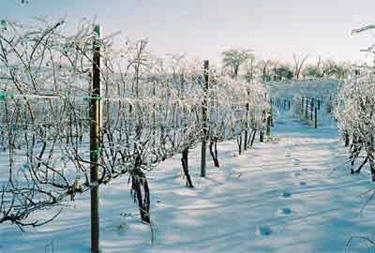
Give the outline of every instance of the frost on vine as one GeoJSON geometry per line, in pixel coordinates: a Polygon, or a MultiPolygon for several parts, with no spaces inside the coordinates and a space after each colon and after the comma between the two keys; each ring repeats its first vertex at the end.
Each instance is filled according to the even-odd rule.
{"type": "MultiPolygon", "coordinates": [[[[337,98],[337,105],[334,112],[337,119],[338,119],[340,128],[343,134],[347,138],[347,142],[349,145],[349,138],[351,141],[349,147],[351,170],[352,173],[358,173],[367,164],[369,164],[372,180],[375,181],[375,138],[374,134],[375,126],[375,91],[374,87],[375,83],[375,74],[374,67],[369,67],[365,65],[357,68],[354,72],[354,75],[346,81],[337,98]],[[359,159],[359,165],[355,168],[355,162],[359,159]]],[[[375,29],[375,25],[368,25],[352,31],[353,34],[375,29]]],[[[368,52],[374,54],[373,45],[368,48],[368,52]]]]}
{"type": "MultiPolygon", "coordinates": [[[[57,216],[62,204],[98,185],[106,184],[117,178],[126,177],[130,183],[130,189],[143,221],[150,222],[150,191],[147,180],[147,172],[154,169],[160,162],[177,154],[184,154],[204,139],[202,118],[203,84],[203,73],[201,64],[187,62],[183,57],[158,58],[147,51],[147,41],[125,41],[121,47],[114,47],[109,37],[100,41],[102,65],[101,70],[102,97],[91,97],[93,42],[97,40],[90,23],[82,22],[76,34],[67,36],[60,31],[65,21],[59,21],[51,24],[42,21],[40,26],[23,26],[13,23],[0,24],[7,27],[0,34],[0,72],[1,76],[0,91],[0,155],[8,163],[1,171],[0,223],[9,221],[22,227],[26,225],[39,226],[53,219],[55,215],[42,219],[37,214],[46,209],[54,209],[57,216]],[[89,115],[89,99],[98,99],[102,104],[103,126],[101,130],[101,150],[94,150],[100,157],[99,180],[90,182],[90,148],[89,137],[91,121],[89,115]]],[[[247,129],[260,129],[264,123],[264,111],[270,107],[265,97],[267,90],[259,83],[249,83],[222,75],[213,69],[210,73],[209,106],[209,138],[214,143],[235,138],[247,129]]]]}
{"type": "Polygon", "coordinates": [[[340,92],[338,98],[338,102],[334,112],[339,122],[339,126],[343,134],[348,136],[351,140],[349,148],[350,156],[350,160],[352,167],[352,173],[360,171],[367,162],[370,166],[370,169],[373,181],[375,181],[375,175],[374,156],[375,151],[374,147],[375,113],[375,91],[374,87],[375,81],[375,76],[372,68],[366,68],[362,67],[360,71],[361,75],[356,75],[346,81],[344,86],[340,92]],[[354,169],[355,161],[359,159],[359,166],[354,169]]]}

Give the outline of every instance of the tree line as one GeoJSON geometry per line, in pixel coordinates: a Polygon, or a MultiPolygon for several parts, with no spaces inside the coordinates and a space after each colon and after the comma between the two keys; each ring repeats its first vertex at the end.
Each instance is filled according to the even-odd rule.
{"type": "Polygon", "coordinates": [[[244,49],[229,49],[222,52],[223,60],[223,65],[228,74],[232,76],[236,76],[240,73],[249,81],[253,80],[257,78],[263,81],[270,81],[310,79],[331,78],[344,79],[351,73],[352,65],[350,62],[344,61],[339,62],[330,59],[322,60],[320,56],[316,63],[307,63],[308,55],[303,55],[293,54],[293,62],[284,62],[277,60],[265,60],[257,59],[252,50],[244,49]]]}

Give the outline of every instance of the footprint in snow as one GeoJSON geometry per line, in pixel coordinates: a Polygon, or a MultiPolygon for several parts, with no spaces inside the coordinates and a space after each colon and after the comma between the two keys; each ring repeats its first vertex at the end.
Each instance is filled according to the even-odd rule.
{"type": "Polygon", "coordinates": [[[290,208],[286,207],[285,208],[281,208],[279,211],[279,213],[283,214],[284,215],[288,215],[292,213],[292,210],[290,208]]]}
{"type": "Polygon", "coordinates": [[[293,159],[293,165],[300,165],[300,160],[298,159],[293,159]]]}
{"type": "Polygon", "coordinates": [[[302,181],[300,182],[300,186],[306,186],[308,184],[306,182],[302,181]]]}
{"type": "Polygon", "coordinates": [[[259,226],[257,230],[257,234],[265,236],[268,236],[272,234],[272,231],[270,227],[268,226],[259,226]]]}
{"type": "Polygon", "coordinates": [[[295,172],[291,174],[295,177],[297,177],[301,175],[301,173],[299,172],[295,172]]]}
{"type": "Polygon", "coordinates": [[[292,194],[290,192],[286,191],[285,190],[282,194],[282,197],[287,198],[291,197],[292,194]]]}
{"type": "Polygon", "coordinates": [[[284,156],[287,157],[291,157],[291,155],[292,154],[288,153],[284,156]]]}

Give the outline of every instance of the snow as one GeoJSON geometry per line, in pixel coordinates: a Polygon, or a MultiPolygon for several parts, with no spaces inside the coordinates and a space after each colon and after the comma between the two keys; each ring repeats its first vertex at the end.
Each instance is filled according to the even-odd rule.
{"type": "MultiPolygon", "coordinates": [[[[100,188],[101,246],[103,252],[216,252],[345,252],[346,245],[352,236],[358,236],[372,238],[375,225],[375,206],[371,201],[364,207],[372,192],[367,192],[373,187],[368,173],[364,171],[360,174],[351,175],[348,168],[343,165],[348,156],[339,135],[335,122],[329,118],[323,118],[318,130],[293,117],[287,112],[281,110],[272,130],[273,141],[262,143],[256,142],[254,147],[240,156],[235,155],[237,146],[235,140],[218,144],[221,167],[216,169],[211,162],[208,167],[206,178],[199,178],[200,152],[198,148],[191,151],[189,155],[190,170],[195,188],[191,189],[185,187],[180,162],[180,156],[176,156],[159,165],[155,170],[147,174],[151,191],[151,214],[153,237],[149,226],[140,222],[137,209],[130,196],[127,178],[120,179],[100,188]]],[[[60,216],[45,226],[34,228],[28,228],[23,234],[17,227],[4,223],[0,227],[0,252],[90,252],[90,195],[86,193],[76,197],[75,202],[67,202],[60,216]]],[[[355,239],[350,246],[350,252],[368,252],[370,245],[366,240],[355,239]]]]}

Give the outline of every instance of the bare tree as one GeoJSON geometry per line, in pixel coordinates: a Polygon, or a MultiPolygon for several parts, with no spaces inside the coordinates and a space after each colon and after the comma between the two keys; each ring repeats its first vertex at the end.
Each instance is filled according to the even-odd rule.
{"type": "Polygon", "coordinates": [[[258,62],[258,67],[261,73],[262,81],[270,81],[271,79],[271,74],[272,68],[271,70],[272,61],[270,60],[262,60],[258,62]]]}
{"type": "Polygon", "coordinates": [[[302,69],[304,64],[308,58],[308,55],[301,56],[294,54],[293,53],[294,67],[294,75],[297,80],[299,80],[302,69]]]}
{"type": "Polygon", "coordinates": [[[310,64],[306,65],[306,66],[303,71],[302,74],[304,78],[314,78],[312,79],[321,78],[322,76],[322,72],[319,67],[320,63],[318,64],[310,64]]]}
{"type": "Polygon", "coordinates": [[[324,61],[322,65],[322,76],[327,77],[334,77],[338,79],[345,79],[348,75],[350,72],[351,68],[351,64],[348,62],[337,62],[333,60],[329,59],[325,61],[324,61]]]}
{"type": "Polygon", "coordinates": [[[256,74],[256,60],[254,55],[250,55],[250,56],[246,62],[246,72],[245,76],[246,80],[250,83],[250,82],[254,81],[256,74]]]}
{"type": "Polygon", "coordinates": [[[239,72],[240,66],[244,63],[250,58],[253,57],[251,51],[252,50],[244,49],[230,49],[222,52],[223,60],[222,59],[225,68],[228,68],[232,77],[237,77],[239,72]]]}
{"type": "Polygon", "coordinates": [[[146,47],[149,41],[145,40],[140,40],[135,43],[134,48],[134,57],[131,61],[130,64],[134,69],[135,74],[134,75],[134,80],[132,83],[132,90],[137,98],[140,96],[139,85],[140,79],[142,75],[143,75],[145,71],[142,72],[142,69],[147,69],[147,65],[148,55],[146,51],[146,47]]]}

